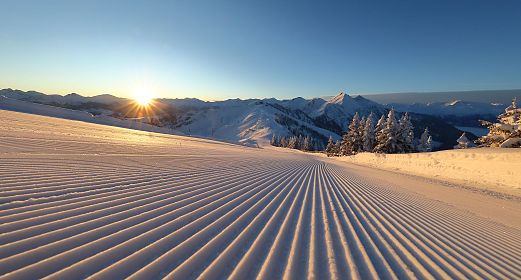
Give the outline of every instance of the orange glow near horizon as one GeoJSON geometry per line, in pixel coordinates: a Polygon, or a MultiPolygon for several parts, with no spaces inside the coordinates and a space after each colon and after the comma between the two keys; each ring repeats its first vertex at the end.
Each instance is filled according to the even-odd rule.
{"type": "Polygon", "coordinates": [[[152,91],[148,89],[144,88],[138,88],[133,91],[133,97],[136,102],[140,105],[143,106],[149,106],[154,97],[152,91]]]}

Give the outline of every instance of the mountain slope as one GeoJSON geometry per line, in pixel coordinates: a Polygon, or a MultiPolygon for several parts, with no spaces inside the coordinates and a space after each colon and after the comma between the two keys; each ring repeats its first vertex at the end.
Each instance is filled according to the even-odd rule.
{"type": "Polygon", "coordinates": [[[332,121],[341,127],[343,131],[346,131],[349,123],[356,112],[363,116],[368,116],[371,112],[376,115],[385,114],[387,110],[381,105],[360,96],[352,97],[344,93],[341,93],[330,100],[326,102],[317,110],[309,113],[314,118],[324,118],[332,121]]]}
{"type": "MultiPolygon", "coordinates": [[[[175,130],[188,135],[212,138],[249,145],[266,145],[273,135],[282,136],[310,136],[313,140],[316,149],[322,149],[330,135],[336,140],[345,132],[353,116],[357,112],[362,116],[367,116],[372,112],[376,118],[383,114],[387,114],[389,108],[360,96],[354,97],[341,93],[327,101],[319,98],[308,100],[300,97],[289,100],[265,99],[250,99],[246,100],[236,99],[212,102],[195,99],[157,99],[148,109],[137,106],[132,100],[106,95],[84,97],[77,94],[71,94],[64,96],[43,94],[36,92],[24,92],[16,90],[6,89],[0,91],[0,95],[6,96],[11,100],[22,100],[88,112],[99,117],[115,117],[123,121],[129,119],[133,122],[140,122],[175,130]]],[[[462,132],[437,117],[420,114],[412,114],[417,137],[425,127],[429,128],[441,148],[451,148],[457,138],[462,132]]]]}
{"type": "Polygon", "coordinates": [[[171,134],[177,134],[178,132],[171,129],[156,126],[141,122],[137,120],[127,119],[119,119],[104,115],[98,115],[96,116],[88,112],[84,111],[70,109],[20,100],[5,97],[0,95],[0,110],[6,110],[33,114],[66,119],[106,125],[152,132],[166,133],[171,134]]]}
{"type": "MultiPolygon", "coordinates": [[[[196,138],[142,132],[0,110],[0,228],[0,279],[326,279],[520,279],[521,273],[521,214],[519,200],[499,199],[492,196],[419,178],[366,168],[311,154],[277,148],[257,149],[196,138]]],[[[437,153],[402,155],[405,159],[437,153]]]]}
{"type": "Polygon", "coordinates": [[[266,145],[274,134],[278,136],[286,136],[297,135],[310,136],[320,143],[318,149],[325,142],[330,135],[337,139],[341,137],[330,131],[316,126],[311,118],[301,111],[289,109],[280,105],[258,100],[247,100],[224,103],[218,103],[214,106],[198,107],[199,108],[174,106],[172,109],[176,120],[173,124],[176,129],[181,131],[188,135],[193,135],[224,139],[241,143],[266,145]]]}

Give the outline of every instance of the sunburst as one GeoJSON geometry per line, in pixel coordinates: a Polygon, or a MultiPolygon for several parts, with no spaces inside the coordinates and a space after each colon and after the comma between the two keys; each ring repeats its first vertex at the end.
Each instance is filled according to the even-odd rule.
{"type": "Polygon", "coordinates": [[[139,88],[139,89],[134,90],[133,96],[134,94],[134,99],[139,105],[144,106],[149,106],[154,97],[154,96],[151,90],[143,88],[139,88]]]}

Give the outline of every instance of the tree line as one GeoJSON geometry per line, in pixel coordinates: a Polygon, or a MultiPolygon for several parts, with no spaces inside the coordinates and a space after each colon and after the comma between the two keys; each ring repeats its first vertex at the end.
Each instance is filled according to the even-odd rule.
{"type": "Polygon", "coordinates": [[[303,135],[289,137],[277,136],[274,134],[271,139],[270,144],[273,146],[295,149],[306,151],[312,151],[316,150],[317,145],[316,141],[309,136],[301,136],[303,135]]]}
{"type": "Polygon", "coordinates": [[[427,152],[432,150],[432,140],[428,128],[425,129],[418,142],[415,140],[412,123],[408,113],[397,119],[395,110],[391,109],[387,115],[382,115],[375,125],[374,117],[372,113],[367,117],[360,118],[359,114],[355,113],[346,133],[342,136],[342,139],[334,143],[332,137],[330,137],[327,145],[325,151],[328,156],[333,156],[352,155],[361,152],[388,153],[394,153],[427,152]]]}
{"type": "MultiPolygon", "coordinates": [[[[357,111],[348,127],[348,131],[340,139],[334,142],[333,137],[330,136],[324,152],[329,156],[338,156],[351,155],[361,152],[386,153],[399,153],[426,152],[432,151],[433,140],[427,127],[425,128],[419,139],[415,139],[412,122],[408,113],[404,113],[401,117],[397,118],[395,110],[391,109],[386,116],[382,115],[379,120],[375,122],[373,113],[366,117],[360,117],[357,111]]],[[[506,108],[504,113],[499,114],[497,123],[481,121],[483,125],[489,129],[489,133],[475,141],[478,147],[502,147],[517,148],[521,147],[521,109],[517,105],[517,101],[514,97],[511,105],[506,108]]],[[[287,137],[273,135],[270,145],[308,151],[314,151],[323,144],[318,145],[317,141],[308,136],[304,137],[303,135],[287,137]]],[[[455,149],[464,149],[474,146],[464,132],[456,141],[455,149]]]]}

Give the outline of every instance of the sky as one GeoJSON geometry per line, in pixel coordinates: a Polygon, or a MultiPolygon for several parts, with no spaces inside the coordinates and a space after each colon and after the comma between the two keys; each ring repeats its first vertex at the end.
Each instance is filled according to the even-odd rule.
{"type": "Polygon", "coordinates": [[[336,1],[252,1],[182,0],[178,1],[50,0],[0,0],[0,88],[12,88],[62,94],[73,92],[89,96],[108,93],[128,98],[136,88],[149,90],[158,97],[180,98],[191,97],[212,100],[273,97],[280,98],[328,96],[343,91],[349,93],[371,93],[521,88],[521,0],[483,1],[478,0],[336,1]]]}

